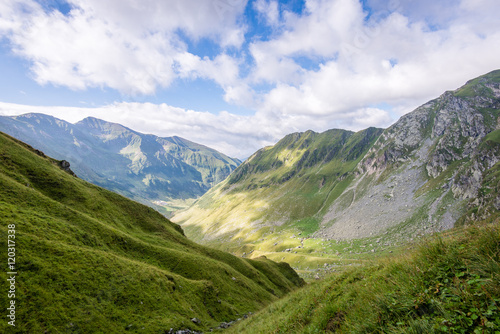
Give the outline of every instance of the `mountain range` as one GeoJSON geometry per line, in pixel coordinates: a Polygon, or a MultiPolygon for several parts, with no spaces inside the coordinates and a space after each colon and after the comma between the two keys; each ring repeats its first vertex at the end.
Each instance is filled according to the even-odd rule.
{"type": "Polygon", "coordinates": [[[21,116],[7,117],[0,117],[0,130],[31,145],[36,148],[57,159],[69,161],[74,172],[83,179],[155,208],[167,216],[170,211],[185,207],[213,186],[227,177],[241,162],[209,148],[178,137],[170,137],[162,138],[137,132],[118,124],[90,117],[74,124],[43,114],[26,114],[21,116]]]}
{"type": "Polygon", "coordinates": [[[382,252],[397,244],[472,221],[498,215],[500,204],[497,185],[488,181],[494,180],[500,159],[500,71],[494,71],[468,82],[461,88],[448,92],[408,113],[388,129],[370,128],[356,133],[342,130],[331,130],[321,133],[311,131],[290,134],[273,146],[261,149],[242,164],[224,181],[210,190],[186,210],[177,213],[172,219],[183,226],[188,236],[200,242],[245,256],[265,255],[274,259],[285,259],[297,268],[311,257],[323,257],[328,248],[341,243],[345,246],[337,254],[347,253],[347,258],[357,253],[382,252]],[[364,239],[362,249],[354,249],[352,244],[364,239]]]}
{"type": "Polygon", "coordinates": [[[4,310],[0,328],[1,333],[169,333],[175,330],[207,331],[227,324],[261,308],[305,283],[286,263],[276,263],[266,259],[244,259],[216,250],[198,245],[186,238],[181,228],[153,209],[76,177],[64,161],[56,160],[7,135],[0,133],[0,230],[1,234],[0,245],[4,251],[4,262],[9,280],[2,279],[0,301],[4,310]],[[9,253],[9,267],[7,267],[7,249],[9,253]]]}

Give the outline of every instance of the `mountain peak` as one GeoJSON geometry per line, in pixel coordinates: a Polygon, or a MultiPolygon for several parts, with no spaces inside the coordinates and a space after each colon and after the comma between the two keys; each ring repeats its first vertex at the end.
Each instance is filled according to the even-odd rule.
{"type": "Polygon", "coordinates": [[[476,78],[468,81],[465,85],[451,93],[457,97],[466,98],[471,98],[476,96],[491,97],[500,97],[500,70],[496,70],[476,78]]]}
{"type": "Polygon", "coordinates": [[[20,120],[31,121],[35,120],[35,121],[56,122],[65,122],[64,120],[57,118],[53,116],[41,113],[27,113],[25,114],[18,115],[16,116],[12,116],[12,118],[20,120]]]}
{"type": "Polygon", "coordinates": [[[109,134],[112,132],[121,132],[119,133],[127,132],[134,133],[136,132],[120,124],[103,120],[98,118],[92,117],[87,117],[82,120],[76,123],[75,125],[81,127],[85,127],[92,130],[101,132],[105,134],[109,134]]]}

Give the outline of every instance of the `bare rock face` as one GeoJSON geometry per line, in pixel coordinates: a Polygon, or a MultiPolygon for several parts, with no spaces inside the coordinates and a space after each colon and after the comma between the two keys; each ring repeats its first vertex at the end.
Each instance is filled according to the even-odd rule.
{"type": "Polygon", "coordinates": [[[384,132],[372,148],[368,152],[359,165],[359,169],[360,173],[367,172],[368,174],[381,173],[390,164],[399,163],[407,161],[411,152],[419,148],[425,138],[425,131],[423,131],[428,125],[431,120],[430,110],[434,107],[435,102],[432,101],[418,108],[413,112],[406,115],[402,116],[400,120],[384,132]]]}
{"type": "Polygon", "coordinates": [[[60,163],[61,167],[65,170],[66,170],[66,171],[70,169],[70,163],[68,161],[64,160],[63,159],[60,163]]]}
{"type": "MultiPolygon", "coordinates": [[[[315,235],[341,239],[361,238],[376,235],[402,224],[406,224],[406,233],[419,233],[423,228],[428,232],[453,227],[454,223],[464,212],[465,202],[478,198],[478,191],[483,186],[484,173],[500,162],[500,146],[485,139],[488,134],[500,128],[500,71],[472,80],[463,87],[453,92],[447,92],[404,116],[396,123],[384,131],[359,164],[355,179],[334,204],[323,218],[322,227],[315,235]],[[367,178],[373,178],[371,185],[366,187],[367,178]],[[420,228],[410,224],[423,224],[420,228]]],[[[494,206],[496,197],[488,201],[494,206]]]]}
{"type": "Polygon", "coordinates": [[[477,153],[469,164],[462,168],[463,172],[458,177],[452,190],[456,198],[467,198],[472,199],[478,197],[478,191],[482,184],[484,172],[494,167],[500,160],[500,144],[489,143],[478,147],[477,153]]]}
{"type": "Polygon", "coordinates": [[[428,175],[432,178],[437,178],[455,162],[469,160],[474,162],[462,167],[453,189],[454,195],[459,198],[474,198],[482,179],[481,175],[487,169],[492,167],[499,159],[499,151],[491,150],[480,150],[479,146],[486,135],[499,127],[499,120],[496,116],[500,105],[500,90],[497,83],[486,82],[483,87],[489,90],[489,94],[463,97],[457,92],[447,92],[438,98],[418,108],[413,112],[404,116],[395,124],[384,132],[377,143],[383,143],[381,147],[375,145],[369,153],[375,154],[375,158],[365,159],[362,165],[364,170],[371,174],[380,169],[385,169],[388,163],[405,162],[422,144],[425,139],[431,139],[433,148],[425,159],[425,168],[428,175]]]}
{"type": "Polygon", "coordinates": [[[71,175],[72,175],[76,177],[78,176],[70,169],[70,164],[69,162],[65,160],[61,160],[59,163],[59,166],[65,171],[71,175]]]}
{"type": "Polygon", "coordinates": [[[446,93],[440,98],[443,108],[436,113],[436,117],[431,136],[432,139],[437,139],[436,147],[426,167],[428,174],[435,179],[455,161],[468,158],[475,155],[478,146],[486,135],[494,129],[493,125],[486,123],[484,117],[481,113],[481,109],[493,107],[498,104],[498,97],[486,100],[482,97],[474,98],[466,100],[455,96],[451,93],[446,93]]]}

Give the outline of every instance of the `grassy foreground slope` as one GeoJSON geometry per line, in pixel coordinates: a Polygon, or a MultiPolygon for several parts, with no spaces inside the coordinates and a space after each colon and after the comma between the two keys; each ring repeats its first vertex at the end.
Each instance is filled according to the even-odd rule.
{"type": "Polygon", "coordinates": [[[0,132],[0,235],[1,261],[4,272],[10,271],[7,267],[7,226],[15,223],[16,275],[15,295],[16,311],[15,327],[9,326],[5,317],[10,300],[7,296],[8,287],[6,279],[1,280],[0,306],[3,310],[0,333],[121,333],[125,331],[143,333],[162,333],[171,329],[189,328],[195,330],[206,330],[223,322],[233,320],[246,312],[255,311],[304,283],[286,263],[275,263],[265,259],[250,260],[238,258],[226,253],[197,245],[186,238],[180,228],[152,209],[75,177],[60,167],[61,163],[0,132]]]}
{"type": "Polygon", "coordinates": [[[500,232],[497,218],[497,223],[448,231],[446,235],[433,238],[421,243],[416,250],[409,251],[407,255],[376,261],[372,264],[350,269],[309,285],[274,303],[250,318],[229,329],[228,333],[399,333],[500,333],[500,232]]]}

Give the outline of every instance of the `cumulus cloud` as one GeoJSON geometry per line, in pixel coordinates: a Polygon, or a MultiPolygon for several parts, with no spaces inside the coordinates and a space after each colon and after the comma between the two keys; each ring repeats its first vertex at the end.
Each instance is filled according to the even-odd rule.
{"type": "MultiPolygon", "coordinates": [[[[112,0],[108,1],[86,0],[70,0],[71,10],[66,15],[55,9],[48,9],[36,2],[27,0],[5,0],[0,7],[0,35],[9,39],[16,54],[30,60],[33,76],[38,83],[65,86],[75,89],[85,89],[91,87],[110,87],[129,95],[144,94],[154,94],[159,87],[166,87],[181,74],[189,70],[182,67],[194,56],[188,52],[186,42],[179,35],[180,30],[194,41],[204,38],[214,39],[224,47],[239,47],[243,42],[244,27],[236,24],[237,19],[245,8],[246,0],[215,0],[199,2],[194,0],[176,1],[156,1],[112,0]]],[[[204,64],[214,68],[225,67],[220,71],[205,71],[197,74],[219,82],[229,75],[230,67],[220,63],[223,55],[213,60],[205,59],[204,64]]]]}
{"type": "Polygon", "coordinates": [[[415,2],[411,1],[367,1],[374,7],[369,10],[358,1],[348,0],[307,0],[305,15],[291,17],[284,32],[270,40],[254,42],[250,48],[256,64],[251,77],[254,82],[264,81],[274,83],[274,87],[264,94],[262,106],[263,110],[281,110],[284,114],[317,115],[336,115],[340,120],[354,110],[381,103],[390,103],[397,109],[411,100],[422,103],[446,90],[455,88],[471,78],[500,67],[500,24],[496,16],[493,1],[446,1],[446,18],[441,14],[442,6],[434,1],[415,2]],[[298,56],[314,59],[320,57],[317,68],[302,66],[298,56]],[[432,25],[433,21],[440,21],[443,25],[432,25]]]}
{"type": "Polygon", "coordinates": [[[274,0],[269,1],[267,0],[258,0],[253,3],[255,9],[264,19],[267,25],[274,26],[278,26],[280,19],[280,15],[278,2],[274,0]]]}
{"type": "Polygon", "coordinates": [[[186,52],[177,57],[178,71],[179,77],[195,79],[197,78],[210,79],[214,80],[217,84],[224,88],[236,84],[239,80],[239,65],[236,59],[225,54],[221,54],[212,59],[206,57],[202,58],[187,52],[186,52]]]}

